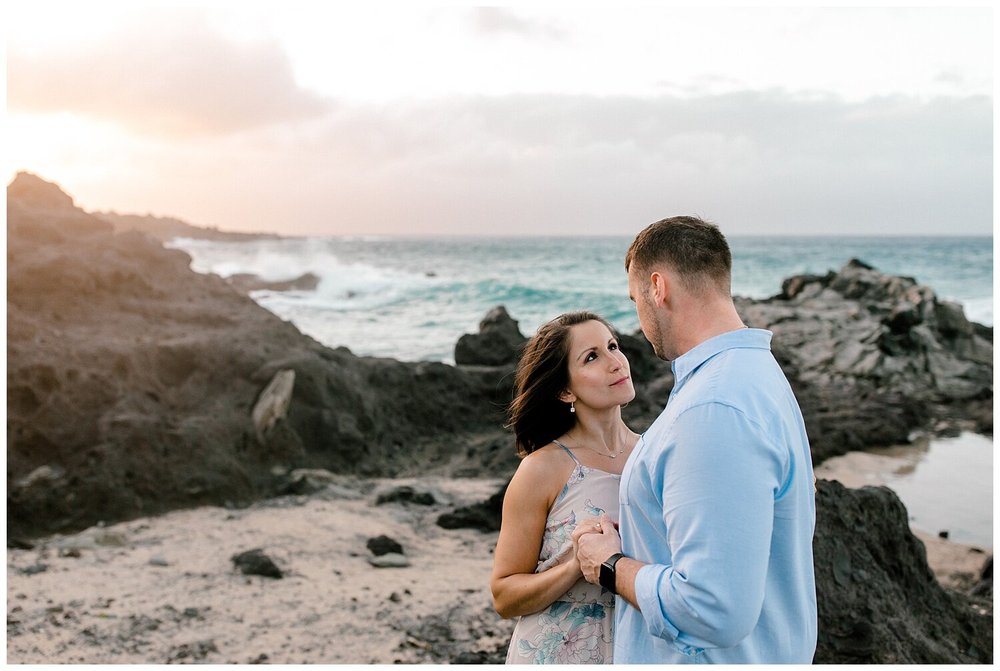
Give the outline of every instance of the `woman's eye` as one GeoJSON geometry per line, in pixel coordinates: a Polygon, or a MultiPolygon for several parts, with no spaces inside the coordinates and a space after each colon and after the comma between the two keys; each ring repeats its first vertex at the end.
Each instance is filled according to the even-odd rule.
{"type": "Polygon", "coordinates": [[[595,352],[590,352],[585,359],[585,363],[593,360],[596,359],[596,355],[597,356],[595,352]]]}
{"type": "Polygon", "coordinates": [[[609,346],[609,350],[614,351],[619,349],[619,347],[617,343],[612,342],[609,346]]]}

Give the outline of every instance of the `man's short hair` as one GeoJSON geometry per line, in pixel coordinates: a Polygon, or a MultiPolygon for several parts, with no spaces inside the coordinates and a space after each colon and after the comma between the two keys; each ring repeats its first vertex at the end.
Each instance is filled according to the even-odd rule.
{"type": "Polygon", "coordinates": [[[691,216],[677,216],[658,221],[648,226],[638,234],[626,253],[625,260],[626,272],[633,266],[642,271],[651,271],[656,265],[665,264],[675,271],[686,288],[694,293],[701,293],[710,288],[730,294],[732,258],[727,241],[716,225],[691,216]]]}

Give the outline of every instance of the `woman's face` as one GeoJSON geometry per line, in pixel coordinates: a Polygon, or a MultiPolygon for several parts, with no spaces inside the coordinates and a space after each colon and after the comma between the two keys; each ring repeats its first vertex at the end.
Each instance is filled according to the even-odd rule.
{"type": "Polygon", "coordinates": [[[629,363],[619,348],[617,340],[605,325],[598,321],[588,321],[570,327],[568,367],[569,379],[569,395],[564,400],[596,409],[604,409],[624,404],[636,397],[630,373],[629,363]]]}

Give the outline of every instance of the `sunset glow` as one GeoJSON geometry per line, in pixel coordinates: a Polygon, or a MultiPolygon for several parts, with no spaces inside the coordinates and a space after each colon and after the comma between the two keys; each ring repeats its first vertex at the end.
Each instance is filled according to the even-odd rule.
{"type": "Polygon", "coordinates": [[[944,213],[958,214],[967,232],[988,232],[991,226],[992,24],[990,9],[922,9],[662,8],[602,9],[433,7],[295,3],[221,3],[173,8],[141,2],[36,3],[8,9],[8,144],[2,161],[9,180],[21,168],[58,182],[86,208],[149,211],[231,229],[255,228],[298,233],[449,233],[506,222],[508,232],[614,232],[669,211],[695,209],[761,233],[794,232],[807,220],[812,233],[845,226],[916,226],[920,233],[942,230],[944,213]]]}

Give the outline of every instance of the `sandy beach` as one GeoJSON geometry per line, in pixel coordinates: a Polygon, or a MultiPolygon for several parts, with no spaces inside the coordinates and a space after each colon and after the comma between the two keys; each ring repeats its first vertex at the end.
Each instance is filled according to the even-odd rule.
{"type": "Polygon", "coordinates": [[[446,530],[434,524],[441,511],[487,498],[499,485],[498,481],[422,479],[418,486],[443,502],[429,506],[393,503],[374,506],[376,494],[393,484],[415,484],[415,480],[343,480],[312,496],[288,496],[261,502],[241,511],[207,506],[46,539],[33,550],[8,549],[8,663],[152,663],[185,662],[228,663],[377,663],[446,661],[458,650],[491,650],[506,642],[511,626],[492,612],[488,582],[495,536],[470,529],[446,530]],[[374,568],[368,561],[367,539],[384,534],[399,542],[412,565],[402,568],[374,568]],[[231,555],[261,547],[286,575],[281,579],[242,575],[234,566],[231,555]]]}
{"type": "MultiPolygon", "coordinates": [[[[501,620],[492,610],[488,583],[496,534],[467,529],[445,530],[434,524],[439,513],[487,498],[501,484],[495,480],[427,478],[398,480],[342,478],[314,495],[278,497],[239,510],[213,507],[179,511],[43,540],[34,550],[8,549],[8,663],[137,663],[199,662],[210,663],[411,663],[452,661],[460,653],[494,652],[506,644],[513,623],[501,620]],[[242,575],[230,560],[234,554],[261,547],[286,575],[281,579],[242,575]],[[399,542],[412,565],[400,568],[374,568],[365,541],[383,534],[399,542]],[[398,484],[433,493],[439,503],[429,506],[393,503],[374,505],[378,494],[398,484]]],[[[987,555],[983,550],[918,533],[927,548],[929,563],[943,585],[961,589],[972,585],[987,555]]]]}

